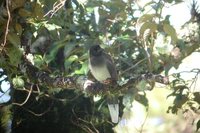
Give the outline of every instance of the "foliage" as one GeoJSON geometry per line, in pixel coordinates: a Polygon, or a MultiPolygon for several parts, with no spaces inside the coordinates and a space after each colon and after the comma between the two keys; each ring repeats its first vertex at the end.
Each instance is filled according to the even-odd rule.
{"type": "MultiPolygon", "coordinates": [[[[199,40],[187,40],[184,38],[178,38],[175,28],[170,23],[169,16],[163,17],[162,12],[163,7],[167,4],[177,4],[181,2],[180,0],[168,0],[156,2],[152,1],[148,3],[143,7],[136,6],[138,2],[117,0],[88,0],[82,3],[77,0],[63,0],[59,1],[53,0],[39,0],[35,1],[21,0],[2,0],[0,10],[0,52],[0,66],[6,73],[8,77],[7,79],[11,84],[11,102],[8,103],[13,105],[11,110],[13,123],[12,128],[18,132],[22,130],[27,123],[29,129],[33,123],[34,131],[43,132],[37,127],[44,126],[48,126],[44,123],[48,121],[51,126],[47,132],[84,132],[112,132],[112,123],[109,122],[109,114],[105,102],[103,98],[96,102],[89,97],[85,97],[82,92],[73,90],[57,88],[53,88],[41,83],[36,79],[37,76],[32,68],[30,71],[26,64],[28,62],[40,71],[48,72],[51,77],[64,76],[78,76],[85,75],[91,77],[88,71],[88,56],[87,52],[90,46],[94,44],[101,44],[114,58],[120,77],[119,84],[123,84],[132,78],[136,77],[147,71],[157,74],[164,72],[167,77],[170,68],[178,66],[183,58],[187,56],[192,52],[199,48],[199,40]],[[140,12],[141,16],[135,16],[136,12],[140,12]],[[147,8],[152,10],[151,14],[147,12],[147,8]],[[24,103],[23,105],[15,103],[24,103]],[[59,124],[59,127],[55,127],[59,124]]],[[[170,85],[173,91],[169,96],[175,97],[174,104],[170,107],[168,111],[174,113],[181,109],[184,111],[183,105],[187,105],[188,109],[198,112],[200,103],[199,100],[199,93],[188,92],[188,87],[186,82],[176,75],[170,85]]],[[[137,84],[133,84],[125,93],[120,94],[120,102],[129,108],[133,100],[137,100],[148,108],[148,100],[144,91],[153,89],[155,83],[149,83],[142,81],[137,84]],[[135,92],[134,88],[137,88],[135,92]]],[[[122,115],[124,106],[121,103],[120,110],[122,115]]],[[[199,120],[197,123],[197,131],[199,128],[199,120]]],[[[29,133],[31,130],[26,129],[29,133]]]]}

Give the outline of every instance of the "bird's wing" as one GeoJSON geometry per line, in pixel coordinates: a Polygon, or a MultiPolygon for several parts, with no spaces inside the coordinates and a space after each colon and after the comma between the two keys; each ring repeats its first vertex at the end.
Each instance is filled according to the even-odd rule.
{"type": "MultiPolygon", "coordinates": [[[[110,95],[110,96],[107,97],[108,106],[112,122],[114,123],[118,123],[119,119],[119,105],[118,101],[119,102],[117,97],[115,96],[110,95]]],[[[110,72],[111,78],[117,81],[118,77],[115,65],[110,55],[104,52],[103,53],[106,58],[105,63],[106,61],[106,66],[109,72],[110,72]]]]}
{"type": "Polygon", "coordinates": [[[109,73],[110,71],[111,78],[117,81],[118,77],[117,75],[117,71],[114,63],[110,55],[104,52],[103,54],[106,56],[106,62],[109,73]]]}

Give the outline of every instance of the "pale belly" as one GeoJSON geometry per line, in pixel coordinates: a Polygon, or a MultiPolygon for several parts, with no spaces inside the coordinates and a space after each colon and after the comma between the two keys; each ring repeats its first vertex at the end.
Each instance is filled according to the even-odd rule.
{"type": "Polygon", "coordinates": [[[91,69],[91,66],[89,66],[92,74],[95,78],[97,80],[101,82],[109,78],[111,78],[111,76],[106,66],[104,65],[105,66],[97,67],[93,67],[93,69],[91,69]]]}

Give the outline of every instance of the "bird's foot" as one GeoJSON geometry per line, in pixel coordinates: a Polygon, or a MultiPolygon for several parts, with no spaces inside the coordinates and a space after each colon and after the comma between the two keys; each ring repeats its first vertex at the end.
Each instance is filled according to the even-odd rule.
{"type": "Polygon", "coordinates": [[[87,80],[84,85],[84,90],[89,93],[95,94],[99,94],[102,90],[103,86],[104,85],[99,82],[96,83],[89,80],[87,80]]]}
{"type": "Polygon", "coordinates": [[[103,84],[107,85],[111,85],[115,83],[116,83],[116,81],[110,78],[107,78],[107,79],[103,81],[103,84]]]}

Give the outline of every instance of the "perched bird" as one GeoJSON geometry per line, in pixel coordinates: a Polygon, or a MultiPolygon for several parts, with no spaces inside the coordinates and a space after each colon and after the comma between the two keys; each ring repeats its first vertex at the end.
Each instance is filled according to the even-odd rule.
{"type": "MultiPolygon", "coordinates": [[[[108,79],[108,81],[110,80],[115,83],[118,83],[116,82],[118,78],[117,72],[115,66],[115,65],[112,60],[110,55],[105,52],[99,45],[93,45],[89,50],[89,68],[92,74],[96,80],[102,83],[105,83],[108,79]]],[[[118,123],[119,111],[119,109],[118,98],[115,98],[117,97],[109,95],[107,99],[108,105],[109,110],[112,122],[114,123],[118,123]]]]}

